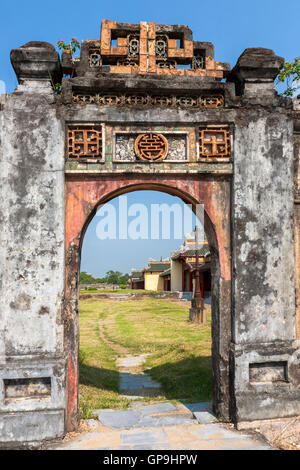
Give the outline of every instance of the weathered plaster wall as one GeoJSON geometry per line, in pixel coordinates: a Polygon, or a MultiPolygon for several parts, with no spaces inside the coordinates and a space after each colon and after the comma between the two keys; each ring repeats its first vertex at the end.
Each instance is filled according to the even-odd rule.
{"type": "Polygon", "coordinates": [[[294,117],[294,222],[295,262],[294,260],[295,268],[295,297],[296,319],[296,337],[299,342],[300,340],[300,112],[300,103],[297,97],[294,101],[295,116],[294,117]]]}
{"type": "Polygon", "coordinates": [[[235,133],[235,170],[233,180],[233,193],[234,227],[236,231],[234,239],[234,253],[235,267],[239,274],[235,281],[235,306],[239,313],[234,330],[234,340],[239,343],[246,343],[252,340],[254,332],[256,341],[288,340],[294,336],[294,326],[289,314],[294,310],[294,288],[293,229],[293,168],[292,123],[291,119],[279,113],[256,113],[248,116],[243,126],[237,127],[235,133]]]}
{"type": "Polygon", "coordinates": [[[300,339],[300,201],[295,202],[294,226],[295,230],[294,229],[295,243],[295,290],[296,324],[296,338],[299,343],[300,339]]]}
{"type": "Polygon", "coordinates": [[[233,295],[234,299],[233,350],[234,351],[236,416],[238,420],[252,420],[258,413],[267,418],[290,415],[300,410],[299,392],[295,393],[295,386],[299,380],[299,363],[295,340],[294,248],[293,225],[294,206],[293,197],[293,125],[291,116],[279,109],[269,110],[257,109],[247,113],[247,118],[238,122],[235,131],[234,155],[235,165],[232,196],[233,206],[233,295]],[[266,372],[268,367],[275,370],[280,362],[287,380],[271,382],[266,372]],[[249,368],[256,363],[260,364],[261,377],[257,384],[251,384],[249,380],[249,368]]]}
{"type": "Polygon", "coordinates": [[[0,439],[2,443],[38,440],[62,435],[64,431],[65,385],[65,368],[63,342],[64,251],[64,137],[60,122],[57,118],[53,92],[39,93],[28,87],[26,91],[8,95],[3,101],[3,108],[0,112],[1,204],[0,213],[1,227],[0,238],[1,290],[0,323],[0,439]],[[23,379],[27,377],[48,377],[51,381],[51,395],[45,398],[27,396],[22,400],[6,399],[4,379],[23,379]],[[34,414],[30,411],[39,409],[34,414]]]}

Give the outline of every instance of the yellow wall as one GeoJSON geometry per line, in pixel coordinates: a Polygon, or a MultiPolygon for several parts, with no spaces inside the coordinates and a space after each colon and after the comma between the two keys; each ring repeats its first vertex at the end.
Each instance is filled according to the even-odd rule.
{"type": "Polygon", "coordinates": [[[174,292],[178,291],[182,291],[182,263],[177,260],[171,260],[171,291],[174,292]]]}
{"type": "Polygon", "coordinates": [[[164,286],[163,277],[161,277],[160,278],[159,273],[149,273],[145,272],[144,274],[145,284],[145,290],[149,290],[154,291],[163,290],[164,286]]]}

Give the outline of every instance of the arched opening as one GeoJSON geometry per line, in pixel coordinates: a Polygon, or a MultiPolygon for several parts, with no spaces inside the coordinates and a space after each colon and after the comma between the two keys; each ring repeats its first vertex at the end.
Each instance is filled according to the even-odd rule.
{"type": "Polygon", "coordinates": [[[225,319],[227,326],[225,337],[228,341],[228,323],[230,316],[224,305],[224,295],[228,295],[228,284],[224,284],[224,273],[228,272],[228,260],[225,255],[228,254],[229,240],[223,237],[219,227],[229,224],[229,219],[220,224],[220,220],[213,221],[209,211],[213,205],[210,197],[207,202],[195,197],[199,188],[188,187],[188,191],[183,191],[178,183],[166,184],[149,181],[129,183],[113,188],[109,184],[109,190],[105,192],[103,182],[82,181],[74,179],[70,184],[68,192],[66,214],[67,235],[66,258],[66,314],[65,344],[68,352],[68,412],[67,421],[69,430],[75,427],[78,420],[78,315],[78,281],[81,252],[85,233],[99,206],[127,193],[144,190],[158,191],[179,197],[182,201],[192,205],[194,212],[198,204],[204,203],[204,228],[211,254],[212,287],[211,285],[212,301],[211,305],[212,313],[212,350],[213,404],[214,410],[219,416],[228,417],[229,401],[229,380],[228,361],[222,359],[229,356],[229,349],[220,338],[220,330],[225,319]],[[219,241],[226,242],[226,251],[222,245],[220,257],[219,241]],[[220,307],[224,312],[220,323],[220,307]],[[96,193],[101,190],[101,197],[96,193]]]}

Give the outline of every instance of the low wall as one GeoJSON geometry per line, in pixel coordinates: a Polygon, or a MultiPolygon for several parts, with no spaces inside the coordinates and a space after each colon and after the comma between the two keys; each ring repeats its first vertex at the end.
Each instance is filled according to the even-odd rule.
{"type": "Polygon", "coordinates": [[[120,285],[113,284],[99,283],[83,283],[79,285],[79,289],[82,290],[87,290],[90,288],[96,289],[99,290],[115,290],[120,289],[120,285]]]}
{"type": "Polygon", "coordinates": [[[136,300],[144,298],[149,297],[160,299],[173,299],[188,300],[182,297],[180,292],[171,293],[173,292],[149,292],[133,293],[129,293],[123,292],[125,293],[100,293],[82,294],[78,297],[81,300],[93,298],[101,299],[126,300],[132,299],[136,300]]]}

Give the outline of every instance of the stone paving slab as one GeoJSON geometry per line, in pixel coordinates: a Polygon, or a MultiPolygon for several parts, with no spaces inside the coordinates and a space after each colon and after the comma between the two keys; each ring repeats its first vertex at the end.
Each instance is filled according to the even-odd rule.
{"type": "Polygon", "coordinates": [[[133,374],[125,372],[120,372],[120,391],[126,391],[144,389],[151,388],[160,389],[160,384],[154,381],[151,377],[144,374],[133,374]]]}
{"type": "Polygon", "coordinates": [[[167,450],[171,449],[176,450],[267,450],[272,448],[259,436],[235,430],[232,426],[216,422],[214,416],[210,410],[211,403],[181,404],[174,405],[170,402],[150,404],[138,403],[132,404],[130,409],[123,411],[109,409],[105,410],[96,410],[100,421],[92,420],[86,421],[91,430],[76,437],[67,442],[61,444],[57,449],[69,449],[126,450],[167,450]]]}
{"type": "Polygon", "coordinates": [[[161,424],[157,418],[157,417],[148,416],[142,417],[144,416],[141,416],[140,421],[132,427],[137,428],[141,428],[156,427],[160,427],[161,425],[161,424]]]}
{"type": "Polygon", "coordinates": [[[177,412],[177,408],[170,403],[163,403],[155,405],[143,406],[139,408],[135,408],[123,411],[113,410],[110,409],[98,411],[98,418],[102,425],[106,426],[113,429],[119,429],[131,427],[137,428],[150,427],[154,427],[189,424],[194,417],[191,413],[180,413],[172,414],[172,412],[177,412]]]}
{"type": "Polygon", "coordinates": [[[150,354],[142,354],[138,356],[128,356],[120,358],[117,359],[116,364],[118,366],[124,368],[129,368],[138,366],[144,363],[145,362],[145,358],[150,354]]]}
{"type": "Polygon", "coordinates": [[[177,411],[177,408],[172,404],[168,402],[164,403],[160,403],[149,405],[143,406],[145,405],[136,405],[136,409],[140,411],[143,416],[148,415],[177,411]]]}
{"type": "Polygon", "coordinates": [[[133,396],[136,398],[141,398],[149,396],[157,396],[161,387],[159,383],[154,380],[148,375],[142,372],[141,373],[137,373],[138,368],[145,362],[146,358],[149,354],[142,354],[138,356],[129,355],[117,359],[116,364],[119,369],[120,384],[119,387],[122,396],[129,398],[133,396]]]}
{"type": "Polygon", "coordinates": [[[269,445],[258,436],[248,435],[238,431],[232,431],[226,428],[226,425],[212,424],[201,424],[197,423],[183,426],[171,426],[162,428],[158,428],[119,430],[109,430],[98,432],[90,432],[74,438],[70,441],[51,447],[57,450],[129,450],[188,450],[270,450],[274,448],[269,445]],[[205,427],[209,427],[209,431],[205,431],[205,427]]]}
{"type": "Polygon", "coordinates": [[[197,403],[188,403],[180,404],[180,407],[182,407],[186,408],[193,413],[195,412],[199,412],[204,411],[211,410],[212,406],[212,403],[210,402],[201,402],[197,403]]]}
{"type": "Polygon", "coordinates": [[[139,431],[133,430],[129,430],[121,431],[120,436],[121,440],[126,444],[141,444],[139,443],[148,444],[153,444],[165,441],[167,442],[167,435],[164,430],[152,429],[147,430],[143,430],[139,431]]]}
{"type": "Polygon", "coordinates": [[[135,428],[150,427],[158,427],[175,425],[179,425],[190,424],[192,419],[193,419],[191,416],[187,415],[170,415],[162,416],[158,415],[160,416],[146,416],[141,418],[140,422],[132,426],[135,428]]]}
{"type": "Polygon", "coordinates": [[[161,426],[166,426],[191,424],[191,423],[193,419],[190,415],[185,415],[187,414],[182,415],[176,414],[178,415],[173,415],[161,416],[157,418],[158,424],[161,426]]]}
{"type": "Polygon", "coordinates": [[[141,414],[133,410],[120,411],[116,410],[103,410],[98,413],[98,418],[101,423],[105,426],[112,428],[119,429],[132,426],[137,424],[141,419],[141,414]]]}
{"type": "Polygon", "coordinates": [[[210,412],[206,411],[203,411],[199,412],[197,411],[193,413],[194,416],[200,424],[206,424],[215,422],[216,420],[215,416],[210,412]]]}

